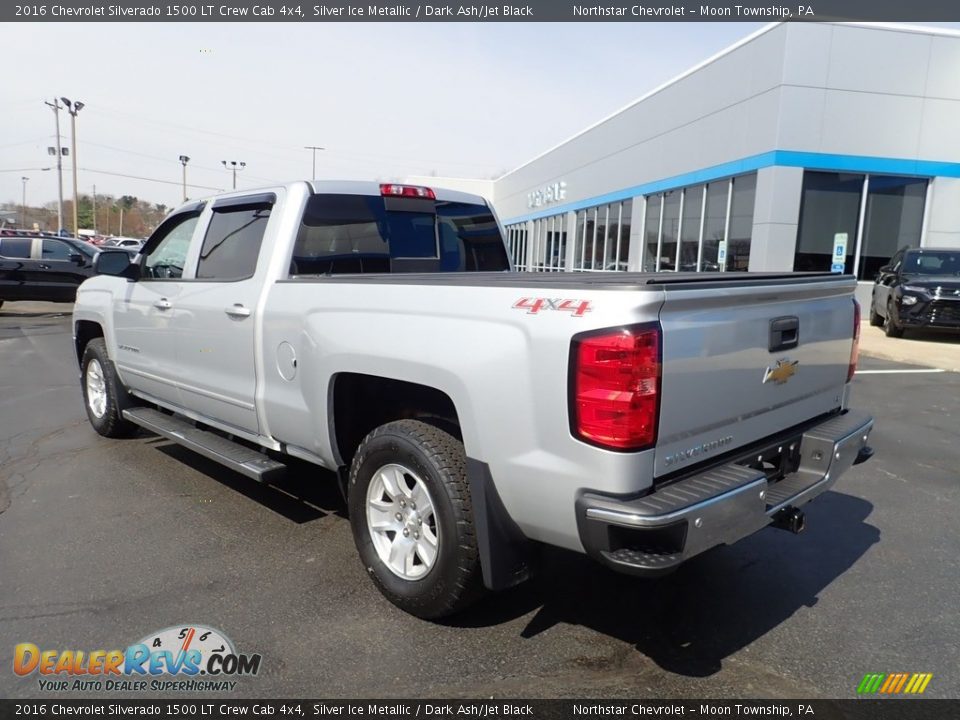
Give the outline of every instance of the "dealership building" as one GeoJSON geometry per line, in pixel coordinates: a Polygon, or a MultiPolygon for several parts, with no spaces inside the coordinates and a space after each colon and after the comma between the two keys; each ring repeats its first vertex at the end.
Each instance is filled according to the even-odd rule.
{"type": "Polygon", "coordinates": [[[415,178],[479,192],[490,197],[508,232],[509,250],[518,269],[534,271],[696,270],[702,272],[820,270],[852,273],[865,282],[902,246],[960,247],[960,33],[908,26],[781,22],[766,27],[494,181],[415,178]]]}

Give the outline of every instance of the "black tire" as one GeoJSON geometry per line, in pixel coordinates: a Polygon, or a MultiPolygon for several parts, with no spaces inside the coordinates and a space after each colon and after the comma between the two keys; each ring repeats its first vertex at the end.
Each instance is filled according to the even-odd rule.
{"type": "Polygon", "coordinates": [[[886,311],[888,312],[884,324],[884,332],[887,337],[896,338],[901,338],[904,333],[904,328],[896,323],[895,318],[895,309],[892,300],[888,300],[886,311]]]}
{"type": "Polygon", "coordinates": [[[466,473],[466,456],[462,442],[443,430],[416,420],[400,420],[380,426],[369,434],[361,444],[352,462],[348,486],[348,503],[354,540],[364,566],[383,595],[402,610],[425,619],[438,619],[461,611],[480,596],[482,591],[480,562],[473,522],[471,501],[466,473]],[[433,505],[438,540],[435,560],[425,575],[417,579],[407,579],[394,573],[377,552],[367,518],[367,494],[375,474],[389,464],[402,465],[417,474],[426,487],[433,505]]]}
{"type": "Polygon", "coordinates": [[[876,299],[872,298],[869,315],[869,325],[875,327],[882,327],[884,324],[884,318],[876,312],[876,299]]]}
{"type": "Polygon", "coordinates": [[[81,384],[85,408],[90,423],[100,435],[111,438],[123,438],[133,436],[138,430],[137,426],[122,418],[122,411],[137,404],[120,382],[113,364],[108,355],[104,338],[95,338],[86,345],[81,362],[81,384]],[[98,363],[101,370],[106,398],[105,408],[99,417],[92,407],[88,391],[88,371],[94,360],[98,363]]]}

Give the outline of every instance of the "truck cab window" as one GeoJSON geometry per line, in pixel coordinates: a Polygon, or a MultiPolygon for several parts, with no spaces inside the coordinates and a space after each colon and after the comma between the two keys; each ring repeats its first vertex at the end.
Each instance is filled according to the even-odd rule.
{"type": "Polygon", "coordinates": [[[32,239],[28,238],[3,238],[0,242],[0,256],[8,258],[29,259],[31,256],[32,239]]]}
{"type": "Polygon", "coordinates": [[[73,252],[68,244],[58,240],[45,238],[42,242],[42,256],[44,260],[67,261],[73,252]]]}
{"type": "Polygon", "coordinates": [[[269,207],[227,207],[221,210],[215,209],[204,239],[196,275],[197,279],[210,279],[231,281],[246,279],[254,275],[262,241],[270,213],[269,207]]]}
{"type": "Polygon", "coordinates": [[[143,262],[142,277],[146,279],[176,279],[181,278],[191,238],[196,227],[199,216],[194,214],[185,217],[179,222],[170,226],[159,241],[152,237],[148,244],[149,249],[143,262]]]}
{"type": "Polygon", "coordinates": [[[497,222],[489,209],[485,205],[406,198],[384,198],[380,196],[321,194],[309,198],[294,248],[290,271],[291,275],[311,275],[363,273],[494,271],[509,270],[509,262],[497,222]]]}

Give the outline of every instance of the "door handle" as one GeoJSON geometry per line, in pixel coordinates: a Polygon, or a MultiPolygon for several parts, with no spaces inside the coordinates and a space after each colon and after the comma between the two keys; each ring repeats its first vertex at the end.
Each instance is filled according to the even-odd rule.
{"type": "Polygon", "coordinates": [[[799,342],[799,318],[795,316],[787,316],[774,319],[770,321],[769,343],[768,348],[770,352],[779,352],[797,347],[799,342]]]}
{"type": "Polygon", "coordinates": [[[226,314],[232,317],[242,318],[251,316],[251,310],[241,304],[237,303],[224,309],[226,314]]]}
{"type": "Polygon", "coordinates": [[[48,270],[52,268],[49,264],[41,263],[40,263],[38,267],[41,269],[48,270]]]}
{"type": "Polygon", "coordinates": [[[162,298],[154,302],[154,307],[160,310],[166,310],[171,309],[172,305],[166,298],[162,298]]]}

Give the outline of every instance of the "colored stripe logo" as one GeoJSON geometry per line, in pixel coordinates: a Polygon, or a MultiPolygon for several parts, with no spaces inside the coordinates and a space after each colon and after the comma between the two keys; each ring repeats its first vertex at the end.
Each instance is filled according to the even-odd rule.
{"type": "Polygon", "coordinates": [[[931,680],[933,676],[929,673],[894,673],[890,674],[876,673],[867,673],[857,688],[857,694],[923,694],[931,680]]]}

